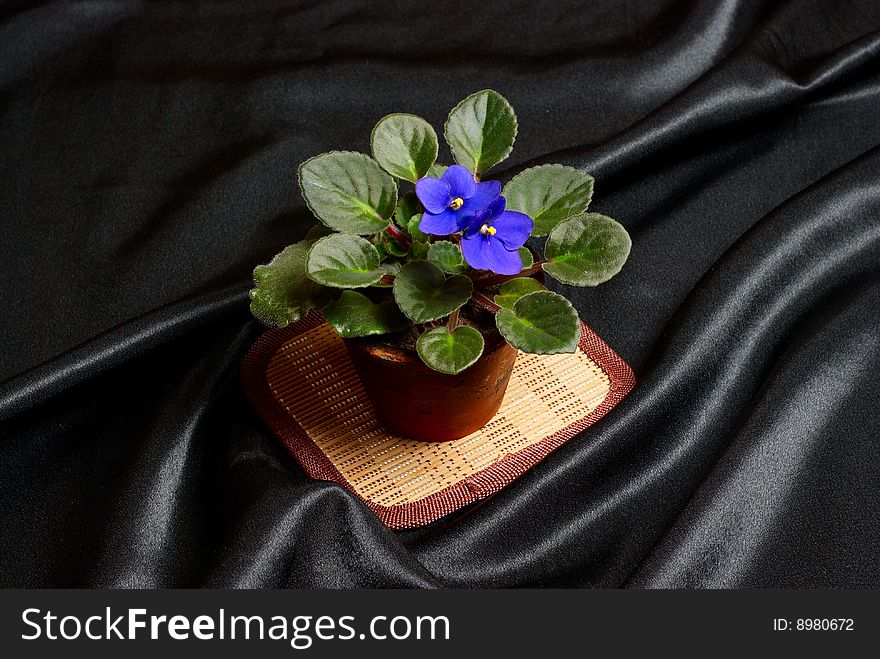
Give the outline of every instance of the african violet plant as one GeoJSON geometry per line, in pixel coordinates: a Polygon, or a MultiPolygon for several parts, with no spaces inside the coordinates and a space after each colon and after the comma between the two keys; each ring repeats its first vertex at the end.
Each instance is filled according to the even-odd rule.
{"type": "Polygon", "coordinates": [[[255,268],[251,310],[265,324],[281,327],[296,321],[313,308],[320,309],[331,326],[344,338],[388,334],[410,329],[418,332],[417,351],[424,363],[441,373],[456,374],[471,366],[484,352],[484,335],[459,321],[459,310],[478,295],[492,294],[500,309],[495,317],[498,331],[510,345],[525,352],[543,354],[575,352],[580,334],[579,317],[569,301],[530,276],[542,271],[561,282],[576,286],[596,286],[618,273],[629,255],[631,241],[625,229],[611,217],[587,212],[595,179],[575,168],[553,164],[524,169],[503,187],[497,180],[483,180],[485,173],[510,155],[517,132],[517,119],[509,103],[495,91],[484,90],[467,97],[450,112],[444,132],[456,165],[438,165],[438,137],[429,123],[413,114],[391,114],[379,120],[371,135],[372,157],[352,151],[332,151],[309,159],[298,168],[299,185],[309,209],[320,222],[302,241],[289,246],[267,264],[255,268]],[[547,235],[543,259],[535,262],[526,240],[547,235]],[[413,185],[399,197],[400,187],[413,185]]]}

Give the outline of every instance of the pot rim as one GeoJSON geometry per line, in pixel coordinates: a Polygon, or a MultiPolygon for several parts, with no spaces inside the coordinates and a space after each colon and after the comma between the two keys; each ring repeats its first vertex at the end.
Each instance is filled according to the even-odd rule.
{"type": "MultiPolygon", "coordinates": [[[[348,346],[379,360],[407,364],[424,364],[416,351],[400,347],[400,346],[374,342],[375,337],[359,337],[343,339],[348,346]]],[[[506,346],[512,348],[496,329],[491,333],[497,336],[497,340],[488,339],[484,336],[486,348],[480,357],[482,359],[497,352],[506,346]]]]}

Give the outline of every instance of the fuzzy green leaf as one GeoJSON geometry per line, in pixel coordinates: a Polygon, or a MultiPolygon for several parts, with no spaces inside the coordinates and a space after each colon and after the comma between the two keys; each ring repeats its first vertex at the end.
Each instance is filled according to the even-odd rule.
{"type": "Polygon", "coordinates": [[[383,245],[381,241],[374,238],[372,243],[377,251],[380,261],[384,261],[389,258],[389,254],[383,245]]]}
{"type": "Polygon", "coordinates": [[[447,273],[454,274],[461,274],[467,270],[467,266],[460,248],[455,244],[449,241],[439,241],[432,244],[427,253],[427,259],[436,265],[442,270],[447,273]]]}
{"type": "Polygon", "coordinates": [[[451,148],[454,160],[476,174],[481,174],[502,161],[511,153],[517,132],[517,120],[513,109],[504,97],[492,90],[484,90],[469,96],[459,103],[450,113],[445,126],[445,138],[451,148]]]}
{"type": "Polygon", "coordinates": [[[386,274],[396,276],[399,272],[401,268],[401,265],[399,261],[389,260],[383,262],[380,264],[386,274]]]}
{"type": "Polygon", "coordinates": [[[424,242],[413,242],[409,251],[409,260],[425,259],[430,248],[430,243],[424,242]]]}
{"type": "Polygon", "coordinates": [[[419,242],[426,242],[429,240],[429,236],[423,232],[419,228],[423,215],[420,213],[411,218],[407,227],[408,233],[413,239],[419,242]]]}
{"type": "MultiPolygon", "coordinates": [[[[384,274],[394,276],[399,272],[401,265],[399,261],[393,260],[383,260],[380,264],[384,274]]],[[[379,288],[391,288],[393,282],[386,282],[380,279],[379,281],[371,285],[372,287],[379,288]]],[[[383,252],[378,246],[376,251],[383,252]]]]}
{"type": "Polygon", "coordinates": [[[251,313],[266,326],[283,327],[297,321],[307,313],[310,309],[323,306],[337,292],[313,281],[306,275],[306,260],[313,241],[307,240],[291,245],[275,256],[269,264],[257,266],[253,272],[255,287],[249,292],[251,313]]]}
{"type": "Polygon", "coordinates": [[[411,219],[414,215],[422,213],[422,207],[415,193],[411,191],[403,195],[398,201],[394,215],[395,223],[401,228],[406,230],[411,219]]]}
{"type": "Polygon", "coordinates": [[[421,220],[423,208],[414,192],[409,192],[401,197],[395,210],[395,223],[409,236],[418,241],[425,242],[429,238],[418,228],[421,220]]]}
{"type": "Polygon", "coordinates": [[[548,291],[537,291],[521,297],[514,305],[512,309],[501,309],[496,315],[496,323],[500,332],[510,345],[527,353],[540,354],[573,353],[577,348],[581,329],[577,313],[568,300],[558,294],[548,291]]]}
{"type": "Polygon", "coordinates": [[[306,241],[314,242],[321,238],[331,234],[334,232],[329,228],[322,224],[314,224],[308,231],[304,239],[306,241]]]}
{"type": "Polygon", "coordinates": [[[332,302],[323,309],[323,314],[328,323],[344,338],[358,337],[383,334],[399,331],[405,328],[409,323],[408,319],[402,314],[396,304],[390,300],[376,304],[361,293],[345,290],[339,299],[332,302]]]}
{"type": "Polygon", "coordinates": [[[439,178],[443,175],[448,168],[448,166],[443,164],[438,163],[434,163],[429,169],[426,175],[430,177],[439,178]]]}
{"type": "Polygon", "coordinates": [[[500,286],[499,294],[494,296],[494,302],[502,308],[512,308],[519,299],[526,295],[543,289],[542,284],[533,278],[527,277],[521,277],[506,281],[500,286]]]}
{"type": "Polygon", "coordinates": [[[532,253],[530,249],[524,246],[518,249],[519,254],[522,262],[522,269],[526,269],[531,268],[534,264],[534,258],[532,253]]]}
{"type": "Polygon", "coordinates": [[[507,202],[507,209],[523,212],[534,220],[533,236],[547,235],[562,221],[586,211],[592,198],[594,183],[593,177],[575,168],[556,164],[549,164],[526,169],[511,179],[504,188],[503,194],[507,202]]]}
{"type": "Polygon", "coordinates": [[[472,283],[469,277],[462,275],[456,275],[447,279],[441,269],[432,263],[425,261],[412,261],[404,266],[394,281],[393,291],[395,299],[403,312],[416,323],[425,323],[447,315],[467,302],[472,294],[472,283]]]}
{"type": "Polygon", "coordinates": [[[300,166],[298,174],[300,188],[309,208],[322,223],[337,231],[348,234],[367,235],[380,232],[386,227],[394,211],[397,198],[397,187],[393,178],[372,159],[364,154],[348,151],[336,151],[319,155],[308,160],[300,166]]]}
{"type": "Polygon", "coordinates": [[[371,146],[373,157],[387,172],[399,178],[414,182],[425,176],[436,159],[438,151],[438,140],[434,129],[422,118],[409,114],[391,114],[380,120],[371,133],[371,146]]]}
{"type": "Polygon", "coordinates": [[[456,374],[462,372],[477,361],[483,352],[484,340],[480,332],[473,328],[466,326],[459,326],[451,332],[445,327],[434,328],[422,334],[417,341],[417,351],[423,362],[432,369],[447,374],[456,374]]]}
{"type": "Polygon", "coordinates": [[[577,286],[595,286],[610,279],[621,270],[629,255],[631,247],[631,239],[623,226],[609,217],[595,213],[587,213],[562,222],[551,233],[545,248],[545,255],[548,262],[543,265],[544,271],[563,283],[577,286]]]}
{"type": "Polygon", "coordinates": [[[380,254],[370,242],[357,236],[342,234],[333,234],[317,241],[309,252],[306,268],[309,277],[318,283],[339,288],[355,288],[368,286],[378,281],[385,273],[380,264],[380,254]]]}
{"type": "Polygon", "coordinates": [[[400,258],[405,256],[408,252],[408,248],[390,236],[387,234],[381,234],[381,244],[387,254],[394,257],[400,258]]]}

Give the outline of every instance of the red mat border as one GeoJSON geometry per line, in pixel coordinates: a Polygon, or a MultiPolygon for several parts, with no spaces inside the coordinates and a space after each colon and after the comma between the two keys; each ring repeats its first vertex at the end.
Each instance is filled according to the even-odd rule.
{"type": "MultiPolygon", "coordinates": [[[[416,502],[387,507],[376,504],[362,497],[274,397],[266,379],[266,366],[282,345],[295,336],[321,325],[325,321],[319,312],[313,311],[298,322],[285,328],[268,330],[253,345],[243,361],[241,369],[241,382],[246,397],[271,429],[309,476],[315,479],[333,481],[345,487],[361,500],[391,529],[399,530],[421,526],[438,519],[466,505],[488,497],[505,487],[564,443],[596,422],[617,405],[635,386],[635,376],[629,365],[582,321],[579,346],[610,378],[610,390],[602,403],[590,414],[527,448],[508,456],[463,480],[416,502]]],[[[494,311],[498,308],[485,297],[481,302],[494,311]]]]}

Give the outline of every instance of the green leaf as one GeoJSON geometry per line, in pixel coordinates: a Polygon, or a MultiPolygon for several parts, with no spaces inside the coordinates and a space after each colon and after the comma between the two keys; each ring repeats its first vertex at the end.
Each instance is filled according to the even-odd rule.
{"type": "Polygon", "coordinates": [[[422,213],[422,207],[415,193],[411,191],[403,195],[399,200],[395,209],[394,218],[397,225],[402,229],[406,230],[411,219],[414,215],[422,213]]]}
{"type": "Polygon", "coordinates": [[[253,272],[255,287],[249,292],[251,313],[259,320],[267,326],[282,327],[297,321],[311,309],[322,306],[337,293],[309,279],[306,273],[306,260],[313,241],[306,240],[291,245],[275,256],[269,264],[257,266],[253,272]]]}
{"type": "Polygon", "coordinates": [[[403,245],[399,242],[392,238],[387,234],[382,234],[381,243],[388,255],[400,258],[405,256],[408,252],[408,248],[403,245]]]}
{"type": "Polygon", "coordinates": [[[534,258],[532,253],[530,249],[524,246],[518,249],[519,254],[522,262],[522,269],[526,269],[531,268],[534,264],[534,258]]]}
{"type": "Polygon", "coordinates": [[[460,248],[455,244],[449,241],[439,241],[432,244],[427,253],[427,260],[433,263],[446,273],[455,274],[461,274],[467,270],[467,266],[460,248]]]}
{"type": "Polygon", "coordinates": [[[348,338],[382,334],[399,331],[405,328],[409,323],[408,319],[402,314],[396,304],[390,300],[376,304],[362,294],[357,292],[345,290],[337,301],[332,302],[323,309],[323,314],[328,323],[344,338],[348,338]]]}
{"type": "Polygon", "coordinates": [[[422,334],[417,341],[417,351],[423,362],[432,369],[447,374],[458,374],[476,362],[482,354],[484,346],[484,340],[480,332],[473,328],[466,326],[460,326],[451,332],[445,327],[434,328],[422,334]]]}
{"type": "Polygon", "coordinates": [[[348,151],[336,151],[319,155],[308,160],[300,166],[298,174],[300,188],[309,208],[323,224],[341,233],[364,235],[378,233],[386,227],[394,211],[397,197],[397,187],[393,178],[379,167],[376,162],[364,154],[348,151]]]}
{"type": "Polygon", "coordinates": [[[549,164],[526,169],[511,179],[504,188],[503,195],[507,202],[507,209],[523,212],[534,220],[533,236],[546,235],[562,221],[586,211],[592,197],[594,184],[593,177],[575,168],[556,164],[549,164]]]}
{"type": "Polygon", "coordinates": [[[410,260],[419,259],[423,259],[427,257],[427,254],[430,248],[430,243],[422,242],[414,242],[410,247],[409,254],[410,260]]]}
{"type": "Polygon", "coordinates": [[[499,294],[494,296],[494,302],[502,308],[513,308],[516,302],[522,297],[526,295],[543,289],[542,284],[533,278],[525,277],[522,277],[506,281],[500,286],[499,294]]]}
{"type": "Polygon", "coordinates": [[[464,304],[470,299],[473,289],[471,279],[463,275],[456,275],[446,279],[444,273],[435,265],[426,261],[412,261],[404,266],[394,281],[393,291],[395,299],[403,312],[416,323],[425,323],[447,315],[464,304]]]}
{"type": "Polygon", "coordinates": [[[561,282],[576,286],[595,286],[610,279],[621,270],[629,255],[631,248],[631,239],[623,226],[609,217],[595,213],[587,213],[562,222],[551,233],[545,248],[547,262],[542,266],[546,272],[561,282]]]}
{"type": "Polygon", "coordinates": [[[323,224],[316,224],[309,229],[304,239],[306,241],[314,242],[321,238],[333,233],[334,232],[323,224]]]}
{"type": "Polygon", "coordinates": [[[395,210],[395,222],[407,235],[418,241],[426,242],[429,238],[418,228],[421,220],[423,208],[414,192],[409,192],[401,197],[395,210]]]}
{"type": "Polygon", "coordinates": [[[380,255],[374,246],[366,240],[357,236],[342,234],[333,234],[317,241],[309,252],[306,268],[309,277],[315,281],[324,285],[342,288],[355,288],[368,286],[378,281],[385,272],[380,266],[380,255]]]}
{"type": "MultiPolygon", "coordinates": [[[[383,271],[384,275],[396,276],[402,266],[397,260],[384,260],[379,264],[383,271]]],[[[391,288],[394,282],[384,282],[380,279],[379,281],[371,285],[372,287],[379,288],[391,288]]],[[[381,249],[377,250],[381,252],[381,249]]]]}
{"type": "Polygon", "coordinates": [[[422,118],[409,114],[391,114],[380,120],[371,133],[371,147],[374,159],[388,172],[399,178],[414,182],[425,176],[436,159],[438,151],[438,140],[434,129],[422,118]]]}
{"type": "Polygon", "coordinates": [[[462,101],[450,112],[445,127],[445,137],[451,148],[454,160],[476,174],[481,174],[502,161],[511,153],[517,132],[517,119],[511,106],[500,94],[491,90],[484,90],[469,96],[462,101]]]}
{"type": "Polygon", "coordinates": [[[548,291],[538,291],[523,296],[514,305],[512,309],[501,309],[496,315],[496,323],[500,332],[510,345],[527,353],[540,354],[573,353],[577,349],[581,328],[577,313],[568,300],[558,294],[548,291]]]}
{"type": "Polygon", "coordinates": [[[389,260],[381,263],[381,266],[386,274],[396,276],[399,272],[401,268],[401,264],[397,261],[389,260]]]}
{"type": "Polygon", "coordinates": [[[421,242],[427,242],[429,239],[428,235],[422,232],[419,227],[423,215],[420,213],[411,218],[407,227],[409,235],[415,240],[421,242]]]}
{"type": "Polygon", "coordinates": [[[390,256],[389,254],[383,245],[381,240],[377,240],[374,236],[372,244],[377,251],[380,261],[384,261],[390,256]]]}
{"type": "Polygon", "coordinates": [[[434,163],[429,169],[426,175],[430,177],[439,178],[443,175],[448,168],[448,166],[443,164],[438,163],[434,163]]]}

